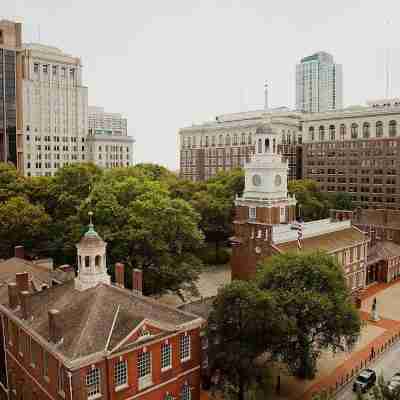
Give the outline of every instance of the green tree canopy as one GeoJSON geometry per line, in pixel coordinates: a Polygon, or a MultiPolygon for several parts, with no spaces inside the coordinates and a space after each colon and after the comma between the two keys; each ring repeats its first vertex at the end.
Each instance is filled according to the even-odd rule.
{"type": "Polygon", "coordinates": [[[260,288],[272,292],[277,302],[283,309],[284,314],[294,323],[294,332],[289,336],[287,341],[282,340],[281,345],[276,350],[293,373],[301,378],[313,378],[316,370],[316,363],[322,350],[329,349],[334,352],[345,348],[350,348],[355,344],[360,332],[360,320],[357,311],[353,305],[344,278],[342,268],[332,256],[319,252],[312,253],[288,254],[276,255],[267,260],[259,269],[257,279],[260,288]]]}

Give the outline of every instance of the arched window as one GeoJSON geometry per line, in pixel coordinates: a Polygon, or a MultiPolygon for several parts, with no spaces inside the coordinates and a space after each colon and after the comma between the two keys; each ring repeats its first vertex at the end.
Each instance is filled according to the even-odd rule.
{"type": "Polygon", "coordinates": [[[196,136],[193,136],[192,141],[193,147],[196,147],[196,136]]]}
{"type": "Polygon", "coordinates": [[[258,153],[262,153],[262,140],[260,139],[258,139],[258,150],[257,148],[258,153]]]}
{"type": "Polygon", "coordinates": [[[225,139],[225,145],[230,146],[231,144],[230,135],[228,134],[225,139]]]}
{"type": "Polygon", "coordinates": [[[340,127],[340,139],[343,140],[345,139],[346,131],[346,126],[343,124],[341,124],[340,127]]]}
{"type": "Polygon", "coordinates": [[[188,146],[190,149],[191,145],[191,137],[188,137],[188,146]]]}
{"type": "Polygon", "coordinates": [[[273,142],[273,153],[277,152],[276,151],[276,140],[274,137],[273,142]]]}
{"type": "Polygon", "coordinates": [[[248,145],[251,145],[252,143],[252,136],[250,132],[248,135],[248,145]]]}
{"type": "Polygon", "coordinates": [[[265,152],[268,152],[270,147],[270,143],[268,138],[266,138],[265,141],[265,152]]]}
{"type": "Polygon", "coordinates": [[[366,139],[370,137],[370,124],[368,122],[364,122],[363,127],[363,138],[367,138],[366,139]]]}
{"type": "Polygon", "coordinates": [[[353,139],[357,139],[358,137],[358,125],[355,123],[354,122],[351,126],[351,138],[353,139]]]}
{"type": "Polygon", "coordinates": [[[241,138],[241,145],[245,145],[246,143],[246,137],[245,133],[242,133],[241,138]]]}
{"type": "Polygon", "coordinates": [[[397,134],[397,124],[395,120],[391,120],[389,123],[389,136],[391,137],[395,137],[397,134]]]}
{"type": "Polygon", "coordinates": [[[78,262],[79,266],[78,264],[79,270],[81,268],[82,264],[82,259],[80,255],[78,258],[78,262]]]}
{"type": "Polygon", "coordinates": [[[282,144],[286,144],[286,136],[283,130],[282,137],[282,144]]]}
{"type": "Polygon", "coordinates": [[[218,143],[221,147],[223,144],[223,135],[219,135],[219,143],[218,143]]]}
{"type": "Polygon", "coordinates": [[[383,123],[381,121],[377,121],[376,124],[376,137],[378,137],[378,138],[383,136],[383,123]]]}
{"type": "Polygon", "coordinates": [[[211,138],[211,145],[214,146],[215,146],[215,138],[214,134],[211,138]]]}
{"type": "Polygon", "coordinates": [[[89,256],[85,256],[85,267],[89,267],[90,265],[90,258],[89,256]]]}
{"type": "Polygon", "coordinates": [[[185,136],[183,139],[183,148],[186,148],[187,146],[187,139],[185,136]]]}
{"type": "Polygon", "coordinates": [[[295,144],[296,144],[296,135],[293,131],[292,136],[292,143],[295,144]]]}
{"type": "Polygon", "coordinates": [[[319,128],[319,141],[324,141],[325,139],[325,130],[324,126],[321,125],[319,128]]]}
{"type": "Polygon", "coordinates": [[[333,141],[336,139],[336,129],[334,125],[330,125],[329,128],[329,139],[333,141]]]}
{"type": "Polygon", "coordinates": [[[309,137],[311,141],[314,141],[315,139],[315,134],[314,127],[309,127],[309,137]]]}
{"type": "Polygon", "coordinates": [[[205,147],[208,147],[209,145],[209,138],[207,135],[205,138],[205,147]]]}
{"type": "Polygon", "coordinates": [[[95,258],[95,266],[98,267],[100,266],[101,262],[101,256],[97,255],[95,258]]]}
{"type": "Polygon", "coordinates": [[[234,134],[233,139],[233,145],[238,145],[238,135],[236,134],[234,134]]]}

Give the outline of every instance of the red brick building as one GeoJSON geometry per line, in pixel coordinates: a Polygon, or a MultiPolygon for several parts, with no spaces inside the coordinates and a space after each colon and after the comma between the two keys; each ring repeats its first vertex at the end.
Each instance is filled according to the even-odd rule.
{"type": "Polygon", "coordinates": [[[20,273],[0,287],[0,307],[3,351],[6,374],[2,374],[1,399],[45,399],[82,400],[86,399],[195,400],[199,400],[201,359],[200,330],[204,320],[196,316],[161,304],[154,300],[141,295],[141,272],[136,269],[133,273],[134,291],[123,289],[123,264],[116,265],[116,285],[111,284],[106,275],[106,245],[91,226],[78,245],[78,276],[73,280],[41,290],[35,290],[36,275],[31,271],[20,273]]]}

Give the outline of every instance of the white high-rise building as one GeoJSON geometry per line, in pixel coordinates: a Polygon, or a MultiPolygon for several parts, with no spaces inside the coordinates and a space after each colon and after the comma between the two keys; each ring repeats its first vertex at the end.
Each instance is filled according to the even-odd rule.
{"type": "Polygon", "coordinates": [[[104,168],[125,167],[133,165],[133,148],[134,138],[127,135],[127,119],[122,117],[120,113],[106,113],[102,107],[89,107],[88,125],[89,127],[87,141],[87,159],[99,166],[104,168]]]}
{"type": "Polygon", "coordinates": [[[342,108],[342,65],[334,63],[333,56],[325,52],[319,52],[304,58],[300,62],[296,67],[296,109],[300,111],[309,112],[321,112],[330,111],[342,108]]]}
{"type": "Polygon", "coordinates": [[[65,54],[59,48],[37,44],[25,44],[24,49],[23,84],[23,106],[24,150],[25,158],[24,174],[30,176],[52,176],[58,168],[71,163],[85,161],[85,143],[88,130],[88,106],[87,87],[82,85],[82,66],[79,58],[65,54]]]}

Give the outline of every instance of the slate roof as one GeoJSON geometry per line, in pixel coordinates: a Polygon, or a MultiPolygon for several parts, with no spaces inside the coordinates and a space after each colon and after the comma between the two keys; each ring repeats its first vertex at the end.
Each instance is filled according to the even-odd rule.
{"type": "Polygon", "coordinates": [[[367,259],[368,264],[374,263],[380,260],[388,260],[389,258],[396,257],[400,256],[400,246],[392,241],[381,241],[383,242],[378,242],[368,250],[368,261],[367,259]]]}
{"type": "MultiPolygon", "coordinates": [[[[200,321],[197,316],[163,305],[147,297],[136,295],[131,291],[107,284],[100,284],[95,287],[82,291],[76,290],[72,281],[65,284],[55,286],[41,292],[35,293],[31,296],[33,315],[33,320],[23,322],[44,339],[49,340],[49,333],[48,310],[55,309],[60,311],[62,323],[63,341],[56,346],[56,351],[71,361],[107,350],[111,350],[124,339],[144,320],[155,321],[164,327],[164,331],[159,336],[184,328],[180,325],[200,321]]],[[[17,310],[13,313],[21,318],[21,311],[17,310]]]]}
{"type": "MultiPolygon", "coordinates": [[[[302,251],[306,251],[319,250],[328,252],[328,253],[344,247],[354,246],[354,244],[364,242],[366,239],[365,235],[356,228],[352,227],[346,229],[308,238],[302,239],[302,251]]],[[[292,241],[274,245],[284,253],[292,251],[297,251],[298,247],[297,239],[292,241]]]]}

